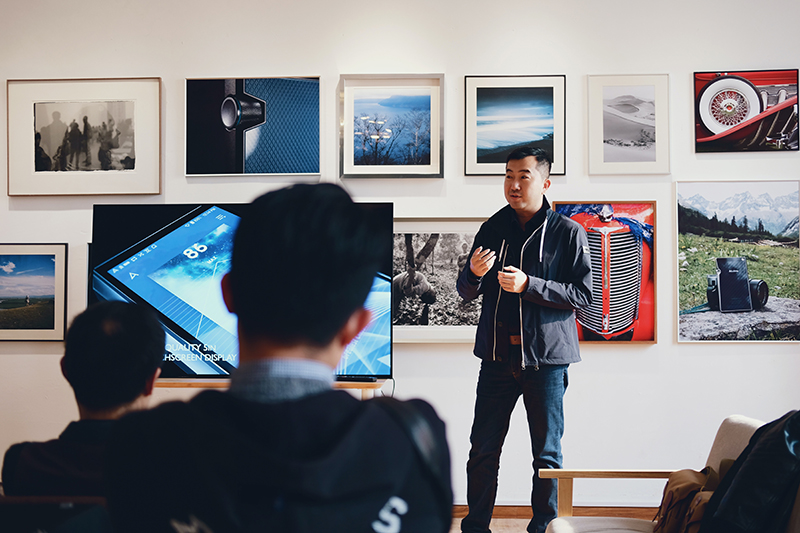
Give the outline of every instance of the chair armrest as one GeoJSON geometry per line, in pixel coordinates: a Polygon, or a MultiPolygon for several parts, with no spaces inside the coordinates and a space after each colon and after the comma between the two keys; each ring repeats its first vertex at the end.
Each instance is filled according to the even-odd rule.
{"type": "Polygon", "coordinates": [[[540,469],[538,473],[539,477],[545,479],[558,479],[558,485],[557,497],[558,501],[558,516],[573,516],[573,480],[577,478],[612,479],[640,479],[667,478],[674,470],[598,470],[560,469],[540,469]]]}

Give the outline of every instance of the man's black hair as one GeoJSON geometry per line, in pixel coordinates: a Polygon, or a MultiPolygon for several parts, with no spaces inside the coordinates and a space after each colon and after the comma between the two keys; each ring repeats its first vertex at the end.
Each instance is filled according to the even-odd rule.
{"type": "Polygon", "coordinates": [[[134,400],[144,392],[148,380],[163,363],[165,344],[164,330],[151,311],[140,305],[118,301],[109,301],[92,305],[74,319],[67,333],[65,345],[64,371],[79,403],[92,410],[104,410],[124,405],[134,400]]]}
{"type": "Polygon", "coordinates": [[[552,159],[546,151],[539,147],[527,146],[516,149],[509,154],[506,161],[507,165],[509,161],[525,159],[527,157],[534,157],[537,162],[536,168],[541,174],[543,179],[549,179],[552,163],[552,159]]]}
{"type": "Polygon", "coordinates": [[[363,305],[383,259],[391,252],[391,237],[381,232],[369,211],[355,204],[342,188],[333,184],[299,184],[265,194],[252,203],[242,218],[235,235],[230,272],[231,296],[240,327],[247,334],[285,344],[303,343],[320,346],[330,343],[355,310],[363,305]]]}

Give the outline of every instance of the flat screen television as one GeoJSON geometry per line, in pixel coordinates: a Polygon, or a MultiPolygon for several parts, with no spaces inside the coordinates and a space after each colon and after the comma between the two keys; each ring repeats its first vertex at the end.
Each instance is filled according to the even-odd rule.
{"type": "MultiPolygon", "coordinates": [[[[222,298],[220,280],[229,269],[234,234],[240,219],[250,204],[127,204],[123,205],[94,205],[92,240],[89,256],[89,304],[104,300],[120,300],[145,305],[155,311],[166,332],[165,358],[162,373],[163,378],[226,378],[238,365],[237,317],[227,311],[222,298]]],[[[371,323],[347,348],[335,373],[339,380],[369,380],[392,378],[392,344],[390,307],[392,255],[389,250],[384,264],[377,273],[365,305],[372,313],[371,323]]],[[[391,203],[361,203],[362,208],[373,210],[390,242],[393,230],[393,209],[391,203]]]]}

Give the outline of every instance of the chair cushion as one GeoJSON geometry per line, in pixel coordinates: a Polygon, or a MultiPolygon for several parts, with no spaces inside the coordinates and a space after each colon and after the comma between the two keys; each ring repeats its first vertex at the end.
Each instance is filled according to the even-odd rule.
{"type": "Polygon", "coordinates": [[[552,520],[545,533],[607,533],[611,532],[616,533],[652,533],[654,525],[653,521],[632,518],[612,517],[563,517],[552,520]]]}

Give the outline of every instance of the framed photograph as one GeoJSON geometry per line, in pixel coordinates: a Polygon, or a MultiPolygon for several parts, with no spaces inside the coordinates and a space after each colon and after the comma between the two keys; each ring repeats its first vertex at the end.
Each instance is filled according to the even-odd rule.
{"type": "Polygon", "coordinates": [[[7,80],[8,136],[8,196],[43,195],[159,194],[161,184],[160,118],[161,96],[161,78],[121,78],[113,79],[13,80],[7,80]]]}
{"type": "Polygon", "coordinates": [[[620,201],[602,203],[592,202],[553,202],[553,210],[578,222],[584,227],[587,233],[592,262],[593,301],[590,307],[577,310],[576,318],[580,342],[594,342],[657,343],[656,323],[656,201],[620,201]]]}
{"type": "Polygon", "coordinates": [[[589,174],[669,174],[669,77],[665,75],[634,75],[588,76],[589,174]]]}
{"type": "Polygon", "coordinates": [[[553,161],[550,175],[564,175],[566,162],[565,151],[565,75],[549,76],[465,76],[465,175],[504,175],[506,158],[513,150],[526,146],[540,147],[549,153],[553,161]]]}
{"type": "Polygon", "coordinates": [[[67,244],[0,244],[0,340],[27,341],[63,341],[65,336],[66,314],[66,290],[67,244]]]}
{"type": "Polygon", "coordinates": [[[728,72],[694,72],[695,116],[695,152],[784,151],[798,151],[798,69],[786,70],[742,71],[728,72]]]}
{"type": "Polygon", "coordinates": [[[396,178],[400,177],[443,178],[443,98],[444,74],[425,75],[345,75],[340,78],[339,122],[340,126],[340,172],[342,178],[396,178]]]}
{"type": "Polygon", "coordinates": [[[467,303],[457,294],[456,285],[458,275],[468,263],[469,255],[475,235],[484,219],[474,218],[439,219],[403,218],[395,220],[392,290],[393,342],[474,342],[480,311],[481,297],[467,303]]]}
{"type": "Polygon", "coordinates": [[[292,174],[315,175],[320,173],[320,77],[299,77],[295,78],[186,79],[186,172],[187,176],[206,175],[239,175],[243,174],[280,175],[292,174]]]}
{"type": "Polygon", "coordinates": [[[676,182],[677,238],[678,341],[800,341],[800,250],[798,246],[798,219],[800,215],[800,181],[762,181],[746,182],[676,182]]]}

